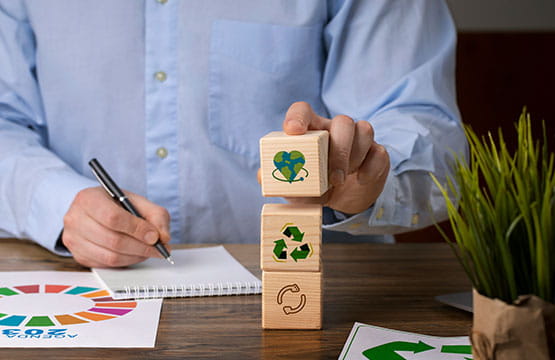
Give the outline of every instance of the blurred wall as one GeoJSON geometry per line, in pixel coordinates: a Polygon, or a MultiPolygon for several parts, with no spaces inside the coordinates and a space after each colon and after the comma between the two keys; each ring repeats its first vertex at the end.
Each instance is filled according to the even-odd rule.
{"type": "Polygon", "coordinates": [[[459,31],[466,32],[470,31],[474,32],[493,31],[523,31],[527,32],[542,31],[555,31],[555,0],[446,0],[451,10],[459,31]]]}

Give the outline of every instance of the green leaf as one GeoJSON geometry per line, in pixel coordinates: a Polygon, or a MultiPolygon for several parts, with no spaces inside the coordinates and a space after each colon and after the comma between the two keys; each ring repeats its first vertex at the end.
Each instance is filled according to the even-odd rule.
{"type": "Polygon", "coordinates": [[[553,286],[555,282],[555,226],[555,154],[549,153],[547,132],[544,121],[542,141],[534,140],[530,116],[524,109],[515,127],[517,134],[517,148],[513,153],[508,150],[501,129],[497,131],[497,139],[490,133],[485,136],[478,136],[469,126],[465,126],[465,133],[469,144],[470,154],[469,164],[462,154],[454,154],[454,171],[443,184],[431,173],[432,178],[445,200],[446,207],[453,233],[453,240],[437,225],[441,235],[451,246],[476,289],[486,296],[498,298],[510,303],[521,294],[535,294],[550,302],[555,302],[553,286]]]}

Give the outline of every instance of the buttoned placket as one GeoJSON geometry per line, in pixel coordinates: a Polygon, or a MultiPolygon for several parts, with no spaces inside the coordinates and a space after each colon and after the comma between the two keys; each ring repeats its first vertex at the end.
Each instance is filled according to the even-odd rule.
{"type": "Polygon", "coordinates": [[[172,237],[180,237],[178,232],[179,210],[179,168],[177,152],[179,139],[177,126],[178,122],[177,98],[178,94],[177,41],[177,10],[178,2],[170,0],[146,0],[145,5],[145,150],[147,172],[146,176],[147,196],[153,202],[165,205],[171,216],[171,222],[172,237]]]}

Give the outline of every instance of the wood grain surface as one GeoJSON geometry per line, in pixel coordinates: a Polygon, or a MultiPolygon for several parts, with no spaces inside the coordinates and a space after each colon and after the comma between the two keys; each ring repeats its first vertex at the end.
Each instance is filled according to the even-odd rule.
{"type": "Polygon", "coordinates": [[[320,254],[322,239],[322,206],[315,204],[265,204],[261,214],[261,268],[265,271],[304,271],[321,272],[321,261],[320,254]],[[274,249],[278,240],[283,241],[286,246],[285,250],[285,258],[278,259],[274,253],[274,249]],[[291,233],[284,232],[286,226],[296,226],[303,235],[301,242],[291,233]],[[308,245],[310,250],[306,258],[297,260],[295,251],[302,251],[302,245],[308,245]]]}
{"type": "Polygon", "coordinates": [[[318,272],[274,272],[263,271],[262,318],[262,327],[266,329],[322,329],[322,273],[318,272]]]}
{"type": "Polygon", "coordinates": [[[328,160],[329,132],[320,130],[311,130],[302,135],[288,135],[280,131],[271,132],[260,139],[260,151],[261,183],[263,196],[311,197],[318,197],[324,194],[329,188],[328,179],[328,160]],[[298,181],[287,182],[274,163],[274,158],[278,152],[289,152],[296,151],[303,153],[306,161],[298,175],[293,178],[298,181]],[[272,174],[283,180],[277,181],[272,174]]]}
{"type": "MultiPolygon", "coordinates": [[[[469,283],[448,246],[440,243],[425,244],[323,244],[324,285],[323,330],[262,330],[261,325],[261,296],[234,296],[170,299],[164,300],[155,349],[0,349],[0,358],[5,359],[184,359],[195,358],[218,359],[336,359],[355,321],[389,328],[438,336],[459,336],[468,334],[471,324],[471,315],[439,304],[432,298],[439,294],[469,290],[469,283]]],[[[69,258],[58,257],[30,242],[11,239],[0,239],[0,271],[42,270],[87,271],[69,258]]],[[[260,277],[259,260],[259,245],[225,245],[227,249],[254,274],[260,277]]]]}

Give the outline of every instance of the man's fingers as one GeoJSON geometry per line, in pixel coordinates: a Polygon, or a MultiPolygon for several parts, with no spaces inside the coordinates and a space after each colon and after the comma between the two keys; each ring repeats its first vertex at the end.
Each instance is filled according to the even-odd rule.
{"type": "Polygon", "coordinates": [[[85,217],[80,224],[82,231],[81,233],[83,237],[89,241],[112,251],[125,255],[130,255],[144,257],[162,257],[154,247],[132,237],[126,234],[114,231],[105,227],[90,217],[85,217]]]}
{"type": "Polygon", "coordinates": [[[284,119],[283,128],[284,132],[289,135],[302,135],[308,130],[329,130],[330,124],[330,120],[319,116],[315,113],[309,104],[305,102],[294,102],[289,108],[284,119]]]}
{"type": "Polygon", "coordinates": [[[127,193],[128,196],[131,201],[136,207],[145,219],[156,227],[160,235],[160,241],[167,244],[170,240],[170,214],[165,208],[155,204],[143,197],[139,195],[131,193],[127,193]]]}
{"type": "Polygon", "coordinates": [[[85,267],[94,268],[92,267],[97,268],[104,267],[104,266],[94,259],[88,258],[76,252],[72,253],[73,257],[77,263],[78,262],[81,265],[85,267]]]}
{"type": "MultiPolygon", "coordinates": [[[[92,268],[94,267],[99,268],[106,267],[106,265],[101,263],[95,256],[95,254],[91,254],[85,251],[84,251],[79,247],[78,247],[72,251],[72,254],[74,258],[77,262],[83,266],[92,268]]],[[[80,241],[82,240],[77,240],[80,241]]]]}
{"type": "Polygon", "coordinates": [[[145,257],[121,254],[98,245],[82,237],[77,236],[73,236],[65,243],[71,251],[75,259],[80,263],[86,266],[99,267],[122,267],[137,263],[145,260],[145,257]]]}
{"type": "Polygon", "coordinates": [[[83,209],[85,213],[107,228],[114,230],[118,232],[125,233],[139,240],[151,245],[155,243],[159,237],[159,233],[155,226],[146,221],[135,216],[128,212],[112,201],[109,197],[102,193],[102,189],[98,189],[98,193],[88,193],[84,194],[84,190],[76,195],[75,203],[83,209]]]}
{"type": "Polygon", "coordinates": [[[83,189],[76,196],[64,218],[64,229],[62,240],[78,262],[86,266],[100,266],[104,267],[127,266],[144,260],[149,257],[162,257],[152,245],[160,238],[164,241],[169,241],[169,216],[164,209],[155,205],[140,197],[130,194],[139,211],[147,215],[149,222],[133,215],[123,209],[108,196],[101,187],[83,189]]]}
{"type": "Polygon", "coordinates": [[[331,121],[330,134],[329,165],[329,169],[330,173],[329,177],[332,185],[338,186],[343,184],[349,171],[349,164],[354,135],[355,135],[355,124],[353,120],[347,116],[343,115],[338,115],[331,121]]]}
{"type": "Polygon", "coordinates": [[[373,142],[374,134],[373,128],[368,121],[361,120],[356,122],[355,129],[355,133],[350,157],[348,174],[351,174],[357,171],[364,161],[373,142]]]}
{"type": "Polygon", "coordinates": [[[390,166],[390,160],[386,149],[381,145],[374,142],[371,147],[369,152],[365,160],[359,169],[358,174],[358,182],[362,185],[370,183],[379,184],[383,187],[384,184],[389,172],[390,166]]]}

